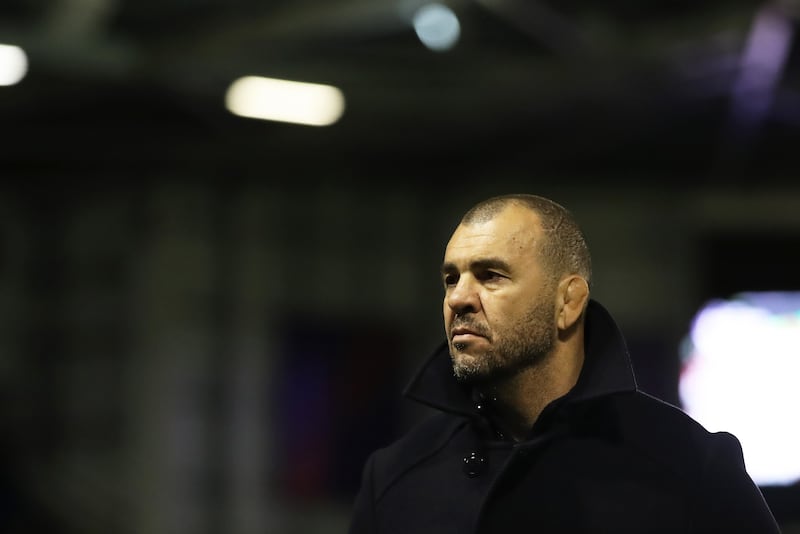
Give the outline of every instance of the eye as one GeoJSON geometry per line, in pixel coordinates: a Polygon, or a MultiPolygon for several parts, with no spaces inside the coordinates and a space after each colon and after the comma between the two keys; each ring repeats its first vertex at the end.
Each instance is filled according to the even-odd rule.
{"type": "Polygon", "coordinates": [[[458,275],[457,275],[453,273],[448,273],[443,276],[443,283],[445,287],[449,287],[455,285],[458,281],[458,275]]]}
{"type": "Polygon", "coordinates": [[[481,281],[489,282],[498,280],[504,277],[500,273],[493,271],[486,270],[488,271],[482,271],[478,273],[476,277],[481,281]]]}

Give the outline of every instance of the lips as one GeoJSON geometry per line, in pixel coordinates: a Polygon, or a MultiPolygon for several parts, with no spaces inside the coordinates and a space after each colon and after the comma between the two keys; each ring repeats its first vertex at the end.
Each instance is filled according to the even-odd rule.
{"type": "Polygon", "coordinates": [[[451,330],[451,337],[470,335],[484,337],[483,335],[473,330],[466,328],[456,328],[451,330]]]}
{"type": "Polygon", "coordinates": [[[457,337],[464,341],[474,337],[489,339],[488,333],[482,328],[480,328],[476,325],[463,325],[463,324],[450,329],[451,338],[455,341],[457,337]]]}

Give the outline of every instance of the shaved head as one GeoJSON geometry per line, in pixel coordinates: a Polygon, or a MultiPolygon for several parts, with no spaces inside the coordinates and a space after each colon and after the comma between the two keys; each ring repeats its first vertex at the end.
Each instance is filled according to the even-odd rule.
{"type": "Polygon", "coordinates": [[[540,196],[525,194],[511,194],[489,198],[472,207],[462,218],[461,224],[466,225],[479,224],[493,219],[510,205],[525,207],[538,215],[545,239],[539,241],[537,249],[543,264],[547,266],[552,277],[557,278],[570,274],[578,274],[591,284],[591,257],[584,236],[572,214],[564,207],[553,201],[540,196]]]}

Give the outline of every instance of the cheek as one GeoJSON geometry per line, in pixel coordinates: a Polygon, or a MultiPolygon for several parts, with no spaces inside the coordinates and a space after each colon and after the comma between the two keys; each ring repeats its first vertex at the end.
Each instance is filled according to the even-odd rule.
{"type": "Polygon", "coordinates": [[[490,297],[484,297],[482,300],[482,308],[487,321],[491,324],[501,325],[505,322],[515,319],[515,311],[518,307],[516,300],[507,296],[499,295],[493,295],[490,297]]]}

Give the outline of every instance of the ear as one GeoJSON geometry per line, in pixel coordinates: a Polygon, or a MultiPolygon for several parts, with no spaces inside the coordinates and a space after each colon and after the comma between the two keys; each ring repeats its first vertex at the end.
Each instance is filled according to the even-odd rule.
{"type": "Polygon", "coordinates": [[[577,275],[572,275],[561,280],[558,287],[557,325],[560,331],[566,330],[572,327],[580,318],[588,302],[589,294],[588,284],[585,279],[577,275]]]}

